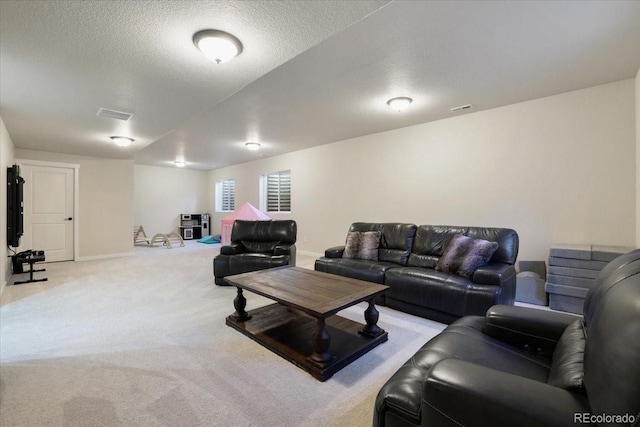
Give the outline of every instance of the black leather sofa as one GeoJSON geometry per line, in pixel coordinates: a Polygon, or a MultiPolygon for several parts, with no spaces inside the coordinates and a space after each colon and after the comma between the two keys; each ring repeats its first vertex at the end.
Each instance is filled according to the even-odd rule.
{"type": "Polygon", "coordinates": [[[220,285],[227,285],[224,280],[226,276],[287,265],[295,266],[296,260],[296,251],[297,223],[291,220],[258,221],[236,220],[233,225],[230,244],[221,246],[220,254],[213,259],[213,269],[215,284],[220,285]]]}
{"type": "Polygon", "coordinates": [[[585,300],[582,317],[568,314],[515,306],[494,306],[483,316],[467,316],[452,324],[428,342],[389,379],[379,392],[375,404],[373,426],[378,427],[423,426],[496,426],[513,427],[564,426],[586,424],[605,426],[640,426],[640,250],[635,250],[612,261],[601,272],[585,300]]]}
{"type": "Polygon", "coordinates": [[[315,270],[383,284],[390,287],[384,296],[375,302],[412,314],[446,323],[450,323],[463,316],[484,314],[493,304],[513,304],[515,299],[516,272],[514,268],[519,246],[518,234],[513,230],[504,228],[470,227],[423,225],[419,226],[403,223],[369,223],[359,222],[351,225],[349,231],[379,231],[381,235],[377,261],[343,258],[344,245],[326,249],[325,256],[315,261],[315,270]],[[435,270],[436,266],[448,243],[457,234],[498,243],[498,248],[486,265],[477,269],[470,278],[435,270]]]}

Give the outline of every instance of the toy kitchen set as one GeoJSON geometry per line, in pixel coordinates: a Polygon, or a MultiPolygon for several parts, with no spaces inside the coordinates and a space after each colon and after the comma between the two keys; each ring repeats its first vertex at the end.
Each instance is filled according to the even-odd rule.
{"type": "Polygon", "coordinates": [[[180,234],[184,241],[185,240],[199,239],[206,236],[210,235],[210,216],[207,212],[202,214],[181,214],[180,219],[180,234]]]}

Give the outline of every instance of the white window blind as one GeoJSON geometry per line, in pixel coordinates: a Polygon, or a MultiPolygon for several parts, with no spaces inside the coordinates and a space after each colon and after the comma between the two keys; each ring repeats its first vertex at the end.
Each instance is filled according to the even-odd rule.
{"type": "Polygon", "coordinates": [[[284,171],[282,172],[266,175],[264,180],[265,184],[264,194],[265,196],[265,208],[267,212],[291,212],[291,176],[290,171],[284,171]]]}
{"type": "Polygon", "coordinates": [[[227,180],[218,181],[216,187],[216,211],[235,211],[235,179],[225,179],[227,180]]]}

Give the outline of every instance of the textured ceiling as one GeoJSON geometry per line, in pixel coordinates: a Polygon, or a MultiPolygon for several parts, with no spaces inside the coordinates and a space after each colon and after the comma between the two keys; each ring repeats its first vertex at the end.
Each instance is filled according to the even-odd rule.
{"type": "Polygon", "coordinates": [[[640,2],[444,2],[328,1],[274,2],[223,1],[211,2],[141,1],[109,2],[95,1],[13,2],[0,2],[0,113],[16,147],[115,158],[135,158],[137,163],[166,166],[183,157],[193,169],[211,169],[390,129],[450,117],[449,107],[471,103],[476,111],[634,77],[640,67],[640,2]],[[191,43],[192,34],[206,28],[225,30],[237,36],[245,46],[241,56],[220,66],[207,60],[191,43]],[[129,123],[95,116],[99,106],[135,114],[129,123]],[[385,105],[393,96],[410,96],[415,100],[410,109],[400,114],[385,105]],[[117,134],[131,135],[137,142],[125,149],[115,147],[107,137],[117,134]],[[263,143],[261,151],[251,153],[243,145],[249,140],[263,143]]]}

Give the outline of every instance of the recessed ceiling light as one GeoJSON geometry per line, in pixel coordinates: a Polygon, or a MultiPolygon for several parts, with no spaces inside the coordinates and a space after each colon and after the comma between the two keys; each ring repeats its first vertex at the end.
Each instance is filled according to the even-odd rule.
{"type": "Polygon", "coordinates": [[[128,137],[116,136],[111,136],[110,138],[112,139],[115,144],[121,147],[125,147],[129,146],[133,141],[134,143],[134,139],[128,137]]]}
{"type": "Polygon", "coordinates": [[[398,98],[393,98],[386,102],[393,109],[400,112],[407,108],[412,102],[412,99],[408,97],[396,97],[398,98]]]}
{"type": "Polygon", "coordinates": [[[202,52],[209,59],[219,64],[230,60],[241,53],[243,48],[242,43],[234,36],[225,32],[217,30],[202,30],[193,35],[193,42],[202,52]]]}
{"type": "Polygon", "coordinates": [[[177,160],[173,162],[175,163],[174,164],[178,167],[182,167],[186,166],[186,162],[185,161],[177,160]]]}
{"type": "Polygon", "coordinates": [[[254,151],[258,150],[261,146],[261,144],[256,142],[248,142],[244,144],[248,149],[254,151]]]}

